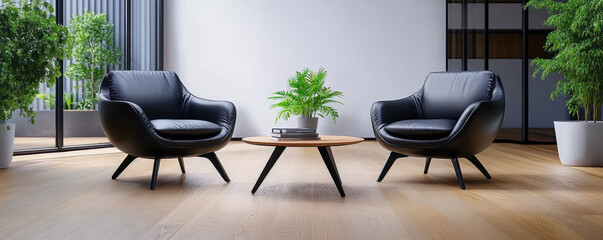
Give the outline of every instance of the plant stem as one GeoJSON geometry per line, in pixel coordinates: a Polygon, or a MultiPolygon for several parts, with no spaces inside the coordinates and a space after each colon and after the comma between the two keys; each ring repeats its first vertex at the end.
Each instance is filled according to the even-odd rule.
{"type": "Polygon", "coordinates": [[[589,108],[586,102],[585,101],[584,106],[585,122],[588,122],[588,118],[589,108]]]}
{"type": "Polygon", "coordinates": [[[597,122],[598,109],[597,106],[596,99],[593,103],[593,122],[597,122]]]}
{"type": "Polygon", "coordinates": [[[598,103],[600,91],[596,91],[595,94],[595,96],[593,100],[593,116],[594,122],[597,122],[598,114],[599,110],[598,105],[599,107],[598,103]]]}

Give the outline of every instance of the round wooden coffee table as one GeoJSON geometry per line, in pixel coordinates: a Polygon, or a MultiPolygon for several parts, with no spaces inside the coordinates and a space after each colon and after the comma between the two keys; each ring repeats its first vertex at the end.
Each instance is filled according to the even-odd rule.
{"type": "Polygon", "coordinates": [[[242,139],[245,143],[266,146],[274,146],[275,148],[264,168],[251,192],[254,194],[257,190],[286,147],[317,147],[334,182],[341,196],[344,197],[345,195],[331,149],[330,146],[339,146],[353,144],[363,142],[362,138],[355,137],[322,135],[320,140],[279,140],[271,138],[267,136],[251,137],[247,137],[242,139]]]}

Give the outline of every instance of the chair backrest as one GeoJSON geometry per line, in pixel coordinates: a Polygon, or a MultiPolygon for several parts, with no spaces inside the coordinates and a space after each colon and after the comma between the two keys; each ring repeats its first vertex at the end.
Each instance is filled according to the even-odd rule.
{"type": "Polygon", "coordinates": [[[423,85],[421,97],[421,105],[423,112],[423,118],[430,119],[452,119],[457,120],[468,106],[475,102],[486,100],[491,100],[496,78],[495,74],[489,71],[479,71],[475,72],[433,72],[428,75],[423,85]]]}
{"type": "Polygon", "coordinates": [[[110,99],[115,100],[122,100],[131,102],[141,107],[149,119],[166,118],[173,118],[177,119],[182,117],[184,87],[178,77],[174,72],[164,71],[113,71],[106,75],[104,81],[109,91],[110,99]]]}

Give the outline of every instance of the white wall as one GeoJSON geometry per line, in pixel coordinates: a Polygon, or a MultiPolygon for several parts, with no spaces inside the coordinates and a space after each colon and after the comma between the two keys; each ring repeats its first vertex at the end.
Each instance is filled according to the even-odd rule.
{"type": "Polygon", "coordinates": [[[369,110],[372,103],[379,100],[400,98],[411,94],[419,88],[428,72],[445,70],[445,0],[287,0],[165,0],[164,20],[165,69],[175,71],[190,91],[198,96],[211,99],[225,99],[235,103],[239,112],[234,137],[258,135],[267,135],[273,126],[295,126],[295,121],[273,123],[277,110],[268,107],[275,102],[267,99],[272,92],[286,88],[286,81],[295,71],[307,66],[315,70],[324,65],[328,72],[326,85],[344,93],[344,106],[336,106],[341,114],[335,126],[330,119],[320,119],[318,133],[374,137],[371,128],[369,110]]]}

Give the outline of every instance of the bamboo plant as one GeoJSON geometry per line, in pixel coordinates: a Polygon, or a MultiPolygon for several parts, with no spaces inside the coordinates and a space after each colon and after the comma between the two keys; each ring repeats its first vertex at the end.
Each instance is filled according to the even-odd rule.
{"type": "Polygon", "coordinates": [[[324,85],[327,72],[324,67],[320,67],[317,73],[305,67],[302,71],[297,71],[295,75],[290,77],[288,81],[288,89],[275,92],[269,99],[281,101],[270,106],[273,108],[281,108],[276,118],[275,122],[281,119],[288,120],[291,116],[310,117],[315,117],[319,116],[323,118],[331,116],[334,124],[339,116],[338,111],[333,107],[328,105],[333,103],[344,104],[336,99],[343,97],[343,93],[339,91],[334,91],[329,87],[325,87],[324,85]]]}
{"type": "Polygon", "coordinates": [[[530,0],[525,7],[531,6],[537,9],[546,9],[551,16],[545,21],[545,25],[557,27],[554,31],[549,33],[544,47],[546,51],[555,53],[554,58],[550,59],[537,58],[531,63],[537,66],[533,76],[535,77],[542,72],[541,78],[545,79],[550,73],[556,72],[564,77],[557,83],[556,88],[551,94],[552,100],[560,96],[567,96],[566,106],[570,114],[578,116],[580,122],[580,108],[584,113],[584,121],[588,121],[588,116],[592,111],[592,121],[597,122],[598,109],[602,106],[603,70],[603,0],[570,0],[566,1],[542,0],[530,0]]]}

